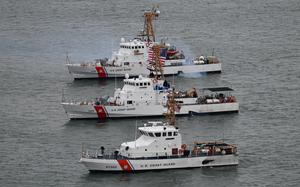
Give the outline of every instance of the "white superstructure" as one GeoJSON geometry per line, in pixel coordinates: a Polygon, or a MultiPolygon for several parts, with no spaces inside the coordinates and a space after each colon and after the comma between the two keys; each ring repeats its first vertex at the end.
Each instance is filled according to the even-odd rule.
{"type": "Polygon", "coordinates": [[[119,149],[117,149],[111,154],[106,152],[105,148],[101,146],[101,152],[97,151],[96,154],[91,155],[85,150],[82,151],[82,155],[80,162],[86,166],[91,171],[123,171],[128,172],[144,170],[174,169],[179,168],[209,167],[216,166],[221,166],[238,165],[238,160],[237,147],[234,145],[227,144],[223,142],[195,142],[190,149],[187,145],[182,143],[182,139],[178,128],[159,122],[148,122],[148,124],[144,124],[144,127],[139,127],[138,130],[141,136],[134,141],[122,143],[119,149]]]}
{"type": "MultiPolygon", "coordinates": [[[[159,116],[166,112],[167,108],[166,109],[167,96],[170,91],[170,85],[166,81],[143,77],[140,74],[139,78],[125,78],[123,89],[119,88],[115,90],[114,95],[106,99],[100,98],[90,102],[86,101],[70,102],[65,101],[61,103],[67,114],[70,119],[91,118],[96,118],[103,119],[107,118],[128,117],[159,116]]],[[[234,96],[230,95],[232,89],[225,87],[220,88],[211,88],[205,89],[200,92],[194,88],[187,91],[175,91],[175,100],[179,103],[180,107],[177,108],[176,115],[181,115],[193,113],[210,113],[233,112],[239,112],[239,105],[234,96]],[[210,94],[204,92],[209,90],[210,94]],[[227,94],[224,92],[230,92],[227,94]]]]}

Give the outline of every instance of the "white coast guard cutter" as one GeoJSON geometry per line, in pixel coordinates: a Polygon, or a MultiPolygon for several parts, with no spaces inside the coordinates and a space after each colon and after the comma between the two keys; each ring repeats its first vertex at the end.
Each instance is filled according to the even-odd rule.
{"type": "MultiPolygon", "coordinates": [[[[128,75],[124,80],[124,85],[122,89],[120,88],[116,89],[113,96],[108,98],[99,98],[93,101],[81,101],[73,102],[63,101],[62,105],[67,115],[71,119],[96,118],[103,119],[108,118],[131,117],[160,116],[167,110],[166,106],[167,96],[170,91],[170,85],[166,81],[143,77],[144,76],[139,76],[139,78],[130,78],[129,80],[128,75]]],[[[239,105],[234,96],[231,95],[232,89],[227,87],[219,87],[217,88],[205,88],[198,91],[194,88],[187,91],[175,91],[175,101],[181,105],[176,111],[176,115],[181,115],[193,113],[206,113],[239,112],[239,105]]]]}
{"type": "Polygon", "coordinates": [[[229,166],[238,165],[239,161],[238,160],[237,146],[235,145],[215,141],[207,142],[196,142],[189,149],[187,145],[182,143],[182,139],[178,128],[167,124],[162,124],[162,122],[149,122],[143,126],[145,127],[139,127],[138,130],[140,134],[140,137],[134,141],[121,143],[120,148],[111,153],[106,153],[105,147],[101,147],[95,154],[90,154],[85,150],[83,149],[80,161],[89,171],[110,171],[131,172],[138,171],[171,169],[204,167],[223,166],[229,166]]]}
{"type": "MultiPolygon", "coordinates": [[[[143,31],[138,36],[139,38],[127,41],[123,38],[121,39],[119,51],[113,53],[110,59],[96,59],[95,61],[83,63],[71,63],[71,62],[67,55],[67,63],[66,65],[70,73],[74,79],[89,78],[99,78],[120,77],[124,77],[126,73],[132,76],[137,76],[141,74],[145,75],[149,75],[152,70],[149,66],[152,56],[152,44],[159,44],[155,40],[155,35],[152,21],[159,16],[159,12],[157,8],[155,8],[150,11],[144,12],[144,18],[145,18],[143,31]]],[[[187,65],[185,57],[182,51],[176,49],[176,47],[169,44],[164,44],[164,46],[161,50],[161,57],[165,75],[172,75],[182,73],[211,72],[221,72],[221,64],[217,58],[213,56],[203,57],[196,59],[187,65]]]]}
{"type": "MultiPolygon", "coordinates": [[[[125,39],[121,39],[120,48],[118,51],[113,53],[110,59],[97,59],[93,62],[74,64],[67,58],[67,63],[66,65],[70,73],[74,79],[93,78],[107,78],[124,77],[126,73],[132,76],[137,76],[141,74],[145,75],[149,75],[152,69],[149,65],[152,52],[151,49],[153,43],[149,43],[136,38],[135,40],[125,41],[125,39]]],[[[166,47],[161,49],[161,57],[163,65],[164,73],[166,75],[175,75],[181,73],[215,72],[221,72],[221,64],[217,58],[213,56],[209,56],[205,57],[201,56],[200,59],[198,58],[187,64],[183,52],[176,49],[177,48],[166,43],[166,47]]]]}

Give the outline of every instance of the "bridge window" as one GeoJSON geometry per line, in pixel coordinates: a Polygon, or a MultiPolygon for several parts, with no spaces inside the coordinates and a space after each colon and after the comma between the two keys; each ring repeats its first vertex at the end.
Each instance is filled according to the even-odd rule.
{"type": "Polygon", "coordinates": [[[177,136],[178,134],[178,132],[174,132],[174,136],[177,136]]]}
{"type": "Polygon", "coordinates": [[[153,133],[150,132],[148,133],[150,137],[154,137],[153,133]]]}
{"type": "Polygon", "coordinates": [[[161,137],[161,133],[155,133],[156,138],[157,137],[161,137]]]}
{"type": "Polygon", "coordinates": [[[168,132],[168,136],[172,136],[172,132],[168,132]]]}
{"type": "Polygon", "coordinates": [[[132,104],[132,100],[128,101],[127,100],[127,104],[132,104]]]}
{"type": "Polygon", "coordinates": [[[125,63],[123,64],[128,66],[129,64],[129,62],[123,62],[125,63]]]}
{"type": "Polygon", "coordinates": [[[166,136],[166,132],[164,132],[163,131],[162,136],[166,136]]]}

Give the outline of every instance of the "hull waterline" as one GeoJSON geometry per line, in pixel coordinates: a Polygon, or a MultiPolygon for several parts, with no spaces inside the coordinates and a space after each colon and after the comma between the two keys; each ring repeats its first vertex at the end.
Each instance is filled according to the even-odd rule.
{"type": "MultiPolygon", "coordinates": [[[[63,107],[67,114],[70,119],[88,119],[97,118],[101,119],[110,118],[116,118],[137,117],[141,117],[162,116],[166,112],[166,108],[161,105],[142,105],[129,107],[115,106],[107,106],[101,105],[100,109],[96,106],[92,104],[87,104],[83,105],[70,103],[62,103],[63,107]]],[[[220,104],[205,104],[185,105],[181,106],[180,112],[176,112],[176,115],[187,115],[192,113],[199,114],[225,113],[235,112],[239,112],[239,103],[224,103],[220,104]]]]}
{"type": "Polygon", "coordinates": [[[160,170],[173,169],[194,168],[207,167],[230,166],[234,166],[239,164],[238,157],[237,155],[221,155],[223,156],[217,155],[219,156],[213,156],[191,157],[174,158],[162,159],[101,159],[81,158],[79,162],[83,164],[89,171],[97,171],[120,172],[126,172],[143,171],[160,170]]]}

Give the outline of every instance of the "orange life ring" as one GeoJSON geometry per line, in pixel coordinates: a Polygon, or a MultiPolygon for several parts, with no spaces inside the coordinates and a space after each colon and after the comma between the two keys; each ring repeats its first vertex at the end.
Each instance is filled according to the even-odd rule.
{"type": "Polygon", "coordinates": [[[146,44],[146,47],[149,47],[150,45],[150,43],[148,41],[146,44]]]}
{"type": "Polygon", "coordinates": [[[181,147],[184,151],[187,147],[187,145],[186,144],[182,144],[181,147]]]}

